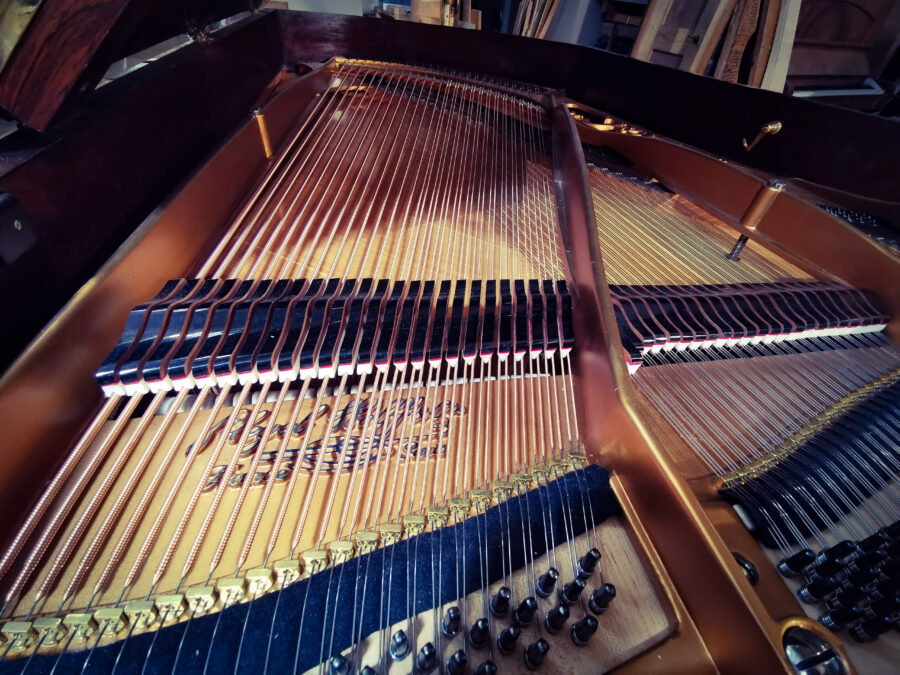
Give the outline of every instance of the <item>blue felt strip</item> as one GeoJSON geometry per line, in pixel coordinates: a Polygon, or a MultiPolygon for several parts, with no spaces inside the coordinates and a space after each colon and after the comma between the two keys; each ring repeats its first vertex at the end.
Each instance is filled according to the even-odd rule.
{"type": "MultiPolygon", "coordinates": [[[[121,651],[116,673],[141,673],[146,661],[146,673],[171,673],[182,640],[176,673],[199,673],[207,666],[207,673],[233,672],[241,643],[239,671],[263,673],[271,631],[272,636],[268,672],[285,673],[306,671],[320,662],[323,631],[325,631],[326,656],[342,651],[356,641],[360,611],[354,612],[354,595],[362,615],[362,637],[407,617],[413,609],[417,614],[456,598],[457,574],[464,583],[466,595],[482,587],[479,562],[487,556],[487,569],[491,582],[501,577],[501,541],[510,542],[514,569],[524,565],[522,526],[526,522],[526,539],[535,557],[545,553],[545,518],[555,546],[563,542],[567,536],[585,531],[584,513],[600,522],[620,510],[609,484],[609,473],[599,466],[589,466],[494,507],[461,523],[383,548],[246,603],[159,630],[149,659],[147,653],[155,632],[138,634],[123,642],[96,648],[90,656],[86,673],[110,673],[121,651]],[[466,570],[462,570],[463,543],[465,547],[466,570]],[[301,617],[303,624],[297,651],[301,617]],[[241,640],[248,611],[250,616],[241,640]],[[432,583],[439,578],[436,593],[432,583]]],[[[69,651],[59,661],[56,673],[81,672],[88,651],[69,651]]],[[[57,656],[41,655],[31,660],[27,673],[50,673],[57,656]]],[[[24,661],[0,661],[0,673],[20,673],[24,661]]],[[[569,570],[561,570],[563,580],[572,576],[569,570]]]]}

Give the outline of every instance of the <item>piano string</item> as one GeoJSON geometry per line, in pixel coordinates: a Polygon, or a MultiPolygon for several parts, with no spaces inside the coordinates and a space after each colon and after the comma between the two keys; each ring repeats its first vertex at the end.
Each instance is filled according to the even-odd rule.
{"type": "MultiPolygon", "coordinates": [[[[97,374],[107,398],[0,560],[0,575],[8,582],[3,608],[6,656],[28,656],[25,668],[54,668],[75,650],[86,650],[83,668],[115,638],[114,670],[133,635],[175,621],[185,622],[171,670],[188,665],[185,642],[196,619],[215,607],[249,601],[234,667],[240,667],[244,635],[257,598],[328,569],[329,584],[321,616],[302,612],[292,669],[381,670],[410,653],[424,671],[446,662],[448,672],[463,672],[471,645],[486,644],[478,672],[487,672],[529,623],[538,640],[523,646],[526,662],[537,667],[547,656],[549,634],[572,618],[571,640],[587,645],[616,591],[602,574],[595,526],[605,517],[584,473],[571,356],[571,310],[558,229],[543,106],[501,84],[423,68],[340,60],[331,79],[225,232],[187,279],[170,281],[156,298],[132,312],[121,342],[97,374]],[[419,536],[427,530],[454,534],[453,602],[432,570],[432,636],[415,629],[419,536]],[[350,649],[336,649],[335,620],[310,639],[307,624],[336,616],[346,562],[379,546],[392,548],[376,588],[365,573],[354,581],[350,649]],[[363,613],[378,608],[378,648],[363,650],[363,613]],[[394,579],[396,542],[413,537],[416,553],[406,548],[405,573],[394,579]],[[466,578],[478,564],[477,603],[466,602],[466,578]],[[403,622],[394,621],[391,595],[406,595],[403,622]],[[513,494],[518,496],[520,533],[510,526],[513,494]],[[498,509],[500,529],[488,532],[488,516],[498,509]],[[477,530],[477,546],[467,546],[466,527],[477,530]],[[497,624],[512,610],[517,619],[505,629],[497,624]],[[514,557],[524,557],[524,571],[513,575],[514,557]],[[300,649],[316,641],[314,660],[300,649]]],[[[263,668],[274,657],[276,603],[263,668]]],[[[144,669],[158,653],[157,630],[144,653],[144,669]]],[[[220,612],[202,666],[210,669],[220,612]]]]}

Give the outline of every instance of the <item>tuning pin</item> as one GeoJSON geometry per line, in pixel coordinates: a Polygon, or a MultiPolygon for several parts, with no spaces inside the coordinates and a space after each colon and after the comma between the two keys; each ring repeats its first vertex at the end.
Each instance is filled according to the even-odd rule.
{"type": "Polygon", "coordinates": [[[578,560],[578,573],[581,578],[586,579],[592,575],[601,557],[600,551],[596,548],[592,548],[583,556],[578,560]]]}
{"type": "Polygon", "coordinates": [[[881,616],[894,616],[900,609],[900,592],[896,592],[892,594],[872,602],[871,607],[872,611],[881,616]]]}
{"type": "Polygon", "coordinates": [[[542,665],[549,651],[550,647],[548,642],[541,637],[535,642],[527,646],[524,652],[524,661],[527,668],[531,670],[536,670],[542,665]]]}
{"type": "Polygon", "coordinates": [[[464,649],[460,649],[450,657],[447,663],[447,668],[446,668],[448,675],[462,675],[465,673],[467,662],[467,657],[464,649]]]}
{"type": "Polygon", "coordinates": [[[506,654],[510,654],[515,648],[516,643],[521,633],[521,630],[518,626],[512,625],[502,631],[497,639],[497,644],[501,653],[506,654]]]}
{"type": "Polygon", "coordinates": [[[591,615],[587,614],[573,625],[571,631],[571,637],[574,644],[581,647],[585,646],[597,630],[599,625],[597,619],[591,615]]]}
{"type": "Polygon", "coordinates": [[[881,571],[879,567],[871,567],[864,569],[848,573],[843,577],[843,587],[851,589],[863,589],[876,582],[881,578],[881,571]]]}
{"type": "Polygon", "coordinates": [[[476,675],[496,675],[497,671],[497,667],[495,663],[489,659],[481,664],[476,671],[476,675]]]}
{"type": "Polygon", "coordinates": [[[838,608],[830,611],[819,618],[820,623],[831,630],[839,630],[861,618],[862,614],[861,610],[856,605],[838,608]]]}
{"type": "Polygon", "coordinates": [[[896,559],[900,558],[900,539],[896,539],[883,547],[884,552],[892,559],[896,559]]]}
{"type": "Polygon", "coordinates": [[[545,598],[549,596],[553,592],[560,574],[555,568],[550,567],[547,572],[542,575],[537,581],[535,585],[535,589],[538,596],[545,598]]]}
{"type": "Polygon", "coordinates": [[[810,568],[806,571],[807,578],[814,579],[826,578],[838,574],[845,569],[846,564],[843,560],[835,559],[831,559],[815,565],[810,568]]]}
{"type": "Polygon", "coordinates": [[[569,617],[569,609],[564,603],[546,613],[545,618],[545,626],[550,633],[557,633],[564,626],[569,617]]]}
{"type": "Polygon", "coordinates": [[[470,630],[469,633],[470,642],[474,647],[479,648],[485,646],[490,638],[490,633],[489,624],[486,618],[480,618],[475,623],[470,630]]]}
{"type": "Polygon", "coordinates": [[[616,596],[616,587],[612,584],[606,583],[599,588],[595,589],[591,595],[589,601],[589,607],[594,614],[601,615],[607,610],[612,601],[616,596]]]}
{"type": "Polygon", "coordinates": [[[827,577],[827,578],[816,580],[800,588],[797,594],[800,599],[809,604],[814,604],[820,601],[838,587],[839,581],[834,577],[827,577]]]}
{"type": "Polygon", "coordinates": [[[814,552],[808,548],[783,559],[777,565],[778,572],[787,577],[793,577],[799,575],[807,567],[814,562],[816,557],[814,552]]]}
{"type": "Polygon", "coordinates": [[[900,519],[882,529],[888,537],[893,538],[900,537],[900,519]]]}
{"type": "Polygon", "coordinates": [[[830,560],[842,561],[845,559],[857,549],[857,545],[855,541],[848,540],[844,540],[829,548],[822,550],[816,557],[816,562],[820,564],[830,560]]]}
{"type": "Polygon", "coordinates": [[[338,654],[330,658],[328,662],[328,666],[330,675],[346,675],[349,671],[349,661],[342,655],[338,654]]]}
{"type": "Polygon", "coordinates": [[[862,540],[858,541],[858,549],[866,553],[875,551],[880,547],[888,540],[888,535],[886,531],[882,529],[869,536],[862,540]]]}
{"type": "Polygon", "coordinates": [[[416,662],[419,669],[422,673],[427,673],[433,670],[437,664],[437,650],[432,642],[427,642],[420,650],[416,658],[416,662]]]}
{"type": "Polygon", "coordinates": [[[874,593],[881,597],[889,597],[895,593],[900,592],[900,582],[893,580],[885,580],[873,585],[873,589],[874,593]]]}
{"type": "Polygon", "coordinates": [[[391,655],[394,660],[401,660],[406,657],[409,651],[409,642],[408,637],[404,630],[400,629],[392,636],[389,650],[391,655]]]}
{"type": "Polygon", "coordinates": [[[847,568],[851,571],[861,571],[878,565],[884,562],[886,557],[885,554],[879,551],[871,551],[873,552],[863,553],[855,557],[848,563],[847,568]]]}
{"type": "Polygon", "coordinates": [[[523,626],[529,624],[537,610],[538,606],[536,599],[530,595],[524,599],[515,610],[513,618],[516,624],[516,625],[523,626]]]}
{"type": "Polygon", "coordinates": [[[377,675],[377,671],[375,669],[370,666],[364,666],[360,671],[360,675],[377,675]]]}
{"type": "Polygon", "coordinates": [[[888,631],[893,627],[893,623],[883,617],[874,617],[859,622],[848,631],[853,638],[860,642],[867,642],[875,640],[880,635],[888,631]]]}
{"type": "Polygon", "coordinates": [[[578,601],[578,599],[586,586],[586,582],[582,579],[578,577],[564,586],[559,593],[560,600],[565,604],[572,604],[578,601]]]}
{"type": "Polygon", "coordinates": [[[858,589],[843,589],[827,599],[826,602],[829,609],[853,605],[861,601],[866,598],[866,594],[858,589]]]}
{"type": "Polygon", "coordinates": [[[458,634],[461,626],[461,613],[459,607],[455,606],[451,606],[446,612],[442,620],[442,631],[446,637],[451,638],[458,634]]]}
{"type": "Polygon", "coordinates": [[[880,566],[881,573],[888,579],[900,579],[900,561],[894,560],[888,560],[880,566]]]}
{"type": "Polygon", "coordinates": [[[492,613],[496,616],[501,617],[508,613],[511,594],[510,588],[504,586],[500,588],[491,601],[490,605],[492,613]]]}

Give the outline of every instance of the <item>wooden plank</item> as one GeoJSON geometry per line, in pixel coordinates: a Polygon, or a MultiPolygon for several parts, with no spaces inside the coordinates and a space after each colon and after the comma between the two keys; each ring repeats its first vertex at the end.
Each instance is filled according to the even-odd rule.
{"type": "Polygon", "coordinates": [[[760,87],[768,62],[772,47],[780,9],[780,2],[776,0],[764,0],[757,33],[757,40],[754,50],[753,64],[750,73],[747,84],[754,87],[760,87]]]}
{"type": "MultiPolygon", "coordinates": [[[[517,12],[513,28],[512,33],[516,35],[521,35],[521,31],[524,24],[525,16],[529,4],[528,0],[520,0],[518,5],[517,12]]],[[[474,10],[477,11],[481,10],[474,10]]]]}
{"type": "Polygon", "coordinates": [[[737,4],[737,0],[712,0],[707,6],[697,26],[695,35],[703,35],[695,51],[688,46],[681,64],[681,69],[696,74],[702,74],[705,70],[714,50],[718,43],[737,4]]]}
{"type": "Polygon", "coordinates": [[[527,35],[527,28],[531,20],[531,18],[535,10],[535,0],[525,0],[524,4],[525,8],[522,14],[522,22],[517,34],[523,36],[527,35]]]}
{"type": "Polygon", "coordinates": [[[764,77],[761,84],[761,88],[779,92],[783,91],[785,85],[802,0],[782,0],[772,48],[764,77]]]}
{"type": "Polygon", "coordinates": [[[650,4],[644,17],[641,28],[633,47],[631,54],[633,58],[645,61],[649,61],[652,55],[654,43],[657,33],[663,25],[670,9],[672,4],[672,0],[651,0],[650,4]]]}
{"type": "Polygon", "coordinates": [[[759,16],[760,0],[740,0],[739,4],[729,28],[715,71],[714,78],[737,83],[741,62],[748,42],[756,30],[759,16]]]}
{"type": "Polygon", "coordinates": [[[542,39],[545,38],[554,17],[560,5],[560,0],[552,0],[548,4],[548,8],[545,13],[545,16],[542,21],[537,33],[537,37],[542,39]]]}
{"type": "Polygon", "coordinates": [[[681,54],[683,53],[690,29],[684,26],[670,25],[662,26],[657,32],[657,36],[653,44],[653,52],[665,52],[673,54],[681,54]]]}
{"type": "Polygon", "coordinates": [[[443,5],[442,0],[412,0],[410,14],[412,21],[436,24],[441,23],[442,9],[443,5]]]}
{"type": "Polygon", "coordinates": [[[535,4],[535,8],[526,27],[526,31],[524,34],[528,37],[535,37],[542,18],[547,6],[548,0],[538,0],[535,4]]]}

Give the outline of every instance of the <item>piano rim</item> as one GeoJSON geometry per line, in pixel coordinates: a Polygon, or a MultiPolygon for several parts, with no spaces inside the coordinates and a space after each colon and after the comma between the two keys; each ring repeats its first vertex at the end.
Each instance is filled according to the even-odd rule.
{"type": "MultiPolygon", "coordinates": [[[[849,672],[853,671],[836,636],[801,614],[792,595],[793,614],[772,616],[769,599],[752,588],[732,558],[731,548],[707,509],[708,494],[687,483],[663,447],[662,439],[643,417],[627,373],[599,249],[592,210],[581,203],[583,225],[569,231],[569,251],[575,250],[574,275],[584,312],[575,312],[581,324],[576,331],[577,379],[592,384],[581,387],[580,408],[588,408],[587,399],[605,406],[609,416],[601,431],[592,423],[583,433],[590,458],[616,471],[617,492],[652,559],[651,563],[675,612],[679,630],[673,638],[624,665],[623,672],[639,672],[662,657],[670,667],[740,669],[778,666],[789,673],[781,645],[786,630],[796,627],[808,629],[834,644],[849,672]],[[680,527],[653,515],[675,507],[680,527]],[[744,638],[735,650],[734,634],[744,638]]],[[[42,331],[0,379],[0,428],[19,430],[20,435],[8,438],[0,465],[8,487],[18,472],[10,466],[27,458],[33,449],[48,443],[47,435],[28,438],[21,427],[45,428],[49,419],[57,426],[51,436],[74,437],[100,395],[91,376],[95,364],[78,349],[86,334],[101,329],[100,360],[116,340],[128,310],[157,291],[175,266],[184,269],[192,260],[178,244],[186,214],[203,214],[192,219],[192,240],[208,238],[228,217],[266,163],[265,146],[255,117],[251,116],[164,200],[42,331]],[[153,260],[154,281],[133,276],[127,270],[153,260]],[[201,199],[205,191],[238,195],[232,204],[201,199]],[[33,401],[37,391],[56,405],[29,405],[23,416],[20,401],[33,401]],[[50,388],[47,375],[56,377],[50,388]]],[[[735,225],[764,177],[682,144],[650,134],[626,134],[601,130],[567,116],[568,122],[557,128],[553,151],[564,149],[568,188],[588,196],[583,158],[578,140],[609,145],[634,158],[638,170],[662,176],[668,185],[735,225]],[[697,186],[737,177],[743,188],[727,195],[701,193],[697,186]],[[696,167],[681,185],[667,173],[674,159],[696,167]]],[[[272,144],[277,147],[284,139],[300,105],[308,105],[331,65],[297,78],[261,108],[272,144]]],[[[900,264],[880,246],[846,224],[789,193],[778,198],[839,239],[863,251],[874,269],[900,270],[900,264]]],[[[793,258],[830,261],[828,244],[790,236],[790,228],[774,209],[750,237],[766,247],[793,258]],[[782,244],[787,237],[794,250],[782,244]]],[[[891,310],[898,310],[897,293],[875,288],[891,310]]],[[[580,105],[554,95],[556,110],[580,105]]],[[[897,334],[900,311],[892,311],[891,336],[897,334]]],[[[853,283],[852,269],[838,275],[853,283]]],[[[754,541],[742,527],[743,540],[754,541]]],[[[812,271],[829,276],[814,265],[812,271]]]]}

